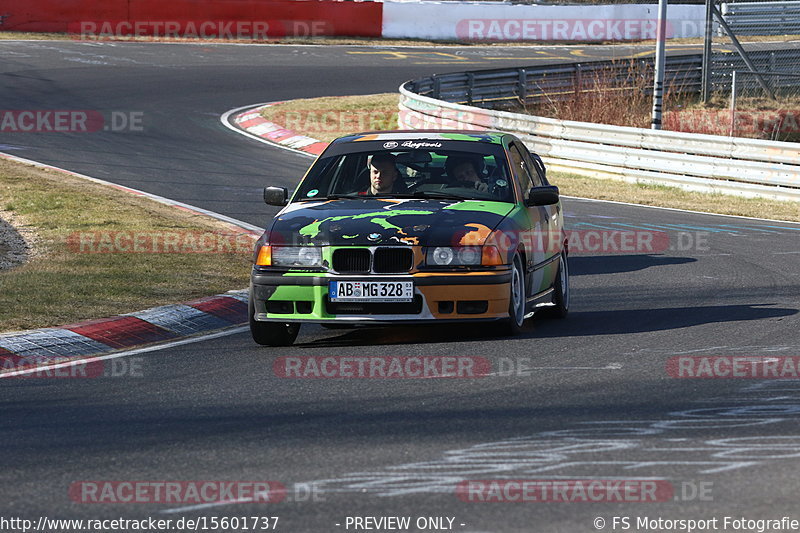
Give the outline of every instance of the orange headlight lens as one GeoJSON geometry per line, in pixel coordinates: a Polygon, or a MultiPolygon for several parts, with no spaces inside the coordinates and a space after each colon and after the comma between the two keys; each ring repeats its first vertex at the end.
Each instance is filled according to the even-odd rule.
{"type": "Polygon", "coordinates": [[[270,245],[263,245],[260,249],[257,256],[256,263],[254,263],[258,266],[272,266],[272,253],[270,245]]]}
{"type": "Polygon", "coordinates": [[[482,248],[482,255],[481,264],[484,266],[495,266],[502,265],[503,261],[500,253],[497,247],[489,245],[490,246],[484,245],[482,248]]]}

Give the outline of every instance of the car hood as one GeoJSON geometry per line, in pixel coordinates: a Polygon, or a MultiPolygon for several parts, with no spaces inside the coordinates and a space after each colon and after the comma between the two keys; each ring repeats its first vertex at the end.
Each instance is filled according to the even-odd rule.
{"type": "Polygon", "coordinates": [[[339,199],[316,202],[293,202],[277,215],[270,229],[269,240],[271,244],[335,246],[415,245],[430,246],[482,245],[488,235],[513,208],[514,204],[479,200],[399,199],[360,198],[356,199],[339,199]]]}

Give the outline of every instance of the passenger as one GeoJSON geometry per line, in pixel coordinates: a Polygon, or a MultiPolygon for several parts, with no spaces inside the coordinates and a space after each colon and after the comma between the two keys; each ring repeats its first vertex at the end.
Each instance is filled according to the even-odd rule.
{"type": "Polygon", "coordinates": [[[480,176],[483,164],[482,158],[477,158],[462,156],[449,156],[446,161],[445,166],[446,173],[450,180],[448,187],[460,187],[474,189],[483,192],[489,191],[487,183],[482,180],[480,176]]]}

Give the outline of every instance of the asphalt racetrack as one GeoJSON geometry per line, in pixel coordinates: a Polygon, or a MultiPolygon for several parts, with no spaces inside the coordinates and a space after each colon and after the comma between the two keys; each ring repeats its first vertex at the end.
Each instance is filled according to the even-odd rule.
{"type": "MultiPolygon", "coordinates": [[[[678,379],[669,363],[679,356],[775,358],[799,356],[800,225],[564,198],[568,226],[585,233],[627,229],[668,234],[669,245],[652,253],[584,250],[571,256],[572,311],[564,321],[531,320],[519,338],[496,338],[485,328],[451,326],[331,330],[305,325],[293,348],[273,349],[256,346],[246,332],[129,355],[142,371],[120,379],[0,379],[2,463],[0,470],[0,517],[84,519],[279,517],[276,529],[287,533],[337,531],[588,532],[627,530],[672,531],[663,520],[709,520],[706,531],[756,531],[725,524],[724,519],[800,519],[797,503],[800,474],[800,381],[768,379],[678,379]],[[492,375],[468,379],[286,379],[277,376],[272,364],[277,356],[470,356],[490,359],[492,375]],[[85,481],[275,481],[286,488],[284,501],[194,505],[185,503],[84,503],[73,491],[85,481]],[[540,480],[540,486],[577,479],[657,484],[658,492],[589,501],[572,492],[523,503],[481,501],[489,492],[459,493],[467,480],[502,480],[493,486],[509,486],[509,480],[540,480]],[[365,518],[409,517],[406,530],[391,522],[371,522],[365,518]]],[[[609,56],[610,49],[543,48],[381,49],[363,47],[192,45],[145,43],[0,42],[0,99],[3,109],[56,109],[140,113],[142,131],[79,133],[0,133],[0,150],[175,199],[262,226],[276,211],[260,202],[263,185],[294,186],[311,159],[234,134],[218,120],[225,111],[244,105],[303,97],[390,92],[407,79],[432,73],[609,56]]],[[[246,531],[241,526],[207,531],[246,531]]]]}

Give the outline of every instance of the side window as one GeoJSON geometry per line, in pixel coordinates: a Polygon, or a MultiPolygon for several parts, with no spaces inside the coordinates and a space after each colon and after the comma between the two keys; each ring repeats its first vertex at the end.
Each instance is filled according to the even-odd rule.
{"type": "Polygon", "coordinates": [[[522,152],[518,147],[516,143],[511,143],[509,147],[509,154],[512,166],[512,171],[516,176],[519,181],[522,192],[525,197],[527,197],[528,193],[533,186],[533,180],[529,170],[529,163],[526,162],[522,152]]]}
{"type": "Polygon", "coordinates": [[[522,149],[523,158],[525,162],[526,168],[529,169],[529,174],[531,177],[534,187],[540,187],[545,185],[543,177],[540,173],[539,166],[532,158],[528,150],[523,146],[522,149]]]}

